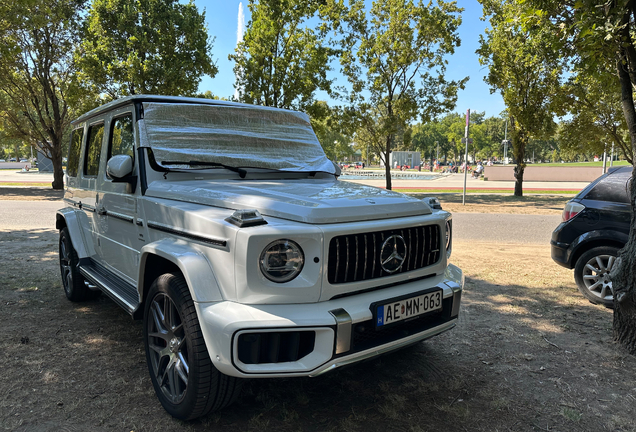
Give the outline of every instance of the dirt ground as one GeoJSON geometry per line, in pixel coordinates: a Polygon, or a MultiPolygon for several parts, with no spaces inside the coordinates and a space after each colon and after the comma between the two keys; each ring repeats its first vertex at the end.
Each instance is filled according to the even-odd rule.
{"type": "Polygon", "coordinates": [[[451,212],[488,213],[538,214],[561,214],[564,207],[565,203],[574,197],[574,195],[527,195],[520,197],[516,197],[511,194],[506,195],[484,194],[467,194],[465,204],[462,203],[462,194],[456,193],[434,193],[430,194],[414,193],[410,195],[420,198],[434,196],[438,198],[442,205],[443,209],[451,212]]]}
{"type": "Polygon", "coordinates": [[[53,230],[3,230],[0,223],[0,319],[3,329],[0,340],[0,383],[0,428],[15,431],[275,431],[636,431],[636,359],[612,342],[612,311],[589,303],[577,292],[571,272],[551,262],[549,245],[478,243],[455,241],[452,259],[467,275],[459,323],[455,329],[408,349],[315,378],[248,380],[236,404],[200,420],[186,423],[173,419],[162,408],[154,394],[146,366],[141,325],[105,297],[83,303],[67,302],[61,287],[57,256],[57,233],[53,230]]]}

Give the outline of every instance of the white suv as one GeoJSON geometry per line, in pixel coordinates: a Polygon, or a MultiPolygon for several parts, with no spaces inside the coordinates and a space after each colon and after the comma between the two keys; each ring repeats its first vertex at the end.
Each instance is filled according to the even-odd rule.
{"type": "Polygon", "coordinates": [[[240,378],[316,376],[335,368],[395,350],[439,334],[456,326],[463,286],[462,270],[447,263],[451,250],[451,214],[442,210],[435,199],[424,201],[393,192],[337,180],[340,170],[326,158],[305,114],[292,111],[202,99],[138,95],[119,99],[87,113],[73,122],[67,172],[66,207],[57,212],[56,228],[60,230],[60,264],[65,295],[72,301],[82,301],[104,292],[136,319],[142,319],[147,361],[154,389],[165,410],[179,419],[192,419],[229,404],[238,394],[240,378]]]}

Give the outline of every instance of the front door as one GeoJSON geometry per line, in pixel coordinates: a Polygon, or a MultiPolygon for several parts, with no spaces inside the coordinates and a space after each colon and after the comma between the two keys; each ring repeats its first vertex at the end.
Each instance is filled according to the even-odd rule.
{"type": "MultiPolygon", "coordinates": [[[[132,284],[136,286],[139,257],[139,252],[144,243],[138,235],[137,218],[137,194],[130,183],[115,182],[106,172],[107,162],[101,165],[103,170],[99,176],[97,203],[97,213],[100,244],[100,252],[103,264],[112,271],[132,284]]],[[[108,130],[105,155],[106,161],[116,155],[127,155],[135,159],[132,109],[128,108],[114,112],[110,118],[107,126],[108,130]]]]}

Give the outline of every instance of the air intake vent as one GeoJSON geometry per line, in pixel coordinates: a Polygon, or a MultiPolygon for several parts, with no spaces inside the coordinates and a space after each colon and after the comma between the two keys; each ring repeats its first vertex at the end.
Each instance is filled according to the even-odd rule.
{"type": "Polygon", "coordinates": [[[270,363],[293,362],[298,360],[309,354],[314,350],[315,340],[315,331],[291,331],[289,332],[279,332],[245,333],[241,334],[238,339],[238,359],[245,364],[257,364],[270,363]]]}

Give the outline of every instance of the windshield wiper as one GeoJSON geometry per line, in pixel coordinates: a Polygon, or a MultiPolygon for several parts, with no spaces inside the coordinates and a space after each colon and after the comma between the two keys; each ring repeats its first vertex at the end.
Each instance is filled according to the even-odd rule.
{"type": "Polygon", "coordinates": [[[224,164],[216,162],[192,161],[162,161],[161,164],[164,165],[187,165],[191,166],[212,167],[220,167],[235,172],[239,174],[240,178],[245,178],[247,172],[245,169],[224,164]]]}

